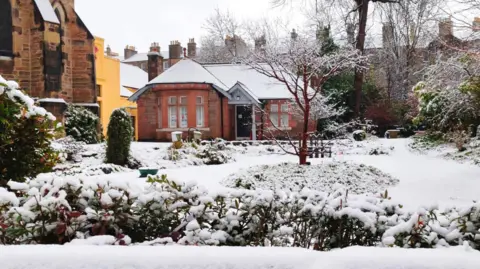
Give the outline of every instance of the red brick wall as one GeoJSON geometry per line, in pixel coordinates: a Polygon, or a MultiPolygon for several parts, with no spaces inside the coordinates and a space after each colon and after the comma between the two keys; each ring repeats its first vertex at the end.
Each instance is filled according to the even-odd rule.
{"type": "MultiPolygon", "coordinates": [[[[301,114],[292,112],[294,110],[291,106],[296,105],[290,101],[291,100],[268,100],[264,110],[266,112],[264,116],[264,125],[263,138],[267,138],[272,135],[280,137],[285,135],[286,131],[292,137],[296,137],[302,132],[303,128],[303,119],[301,114]],[[280,126],[280,122],[281,114],[285,114],[281,110],[281,105],[289,102],[289,125],[287,130],[279,131],[270,129],[270,132],[265,129],[268,128],[272,128],[269,112],[271,111],[271,104],[278,104],[278,126],[280,126]]],[[[316,131],[316,122],[310,119],[308,131],[316,131]]],[[[259,135],[261,131],[257,129],[257,134],[259,135]]],[[[260,121],[258,118],[257,120],[259,123],[260,121]]]]}
{"type": "MultiPolygon", "coordinates": [[[[182,130],[186,139],[188,128],[197,128],[196,123],[196,96],[202,96],[204,101],[204,127],[199,127],[204,138],[211,138],[222,137],[222,127],[223,129],[223,137],[228,139],[231,134],[230,119],[230,109],[228,105],[228,100],[207,84],[173,84],[169,85],[157,85],[147,93],[140,96],[137,102],[139,122],[139,140],[144,141],[148,140],[167,141],[171,140],[171,132],[175,130],[182,130]],[[169,128],[168,107],[168,99],[171,95],[177,97],[177,104],[184,95],[187,99],[187,128],[180,128],[177,124],[177,128],[169,128]],[[221,98],[223,98],[223,126],[221,119],[221,98]],[[158,119],[161,115],[161,120],[158,119]]],[[[177,116],[180,117],[179,111],[177,116]]]]}

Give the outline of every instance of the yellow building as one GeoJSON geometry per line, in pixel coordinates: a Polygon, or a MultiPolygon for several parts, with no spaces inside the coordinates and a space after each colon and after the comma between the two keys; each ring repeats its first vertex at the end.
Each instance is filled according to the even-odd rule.
{"type": "Polygon", "coordinates": [[[134,123],[135,134],[135,138],[138,139],[138,129],[137,110],[136,103],[128,101],[128,98],[137,90],[147,84],[148,80],[148,74],[140,68],[121,63],[118,59],[106,55],[105,50],[104,39],[99,37],[95,37],[95,46],[96,58],[95,62],[96,72],[96,79],[100,120],[103,126],[105,136],[106,134],[110,116],[113,111],[118,108],[126,108],[131,115],[134,123]]]}

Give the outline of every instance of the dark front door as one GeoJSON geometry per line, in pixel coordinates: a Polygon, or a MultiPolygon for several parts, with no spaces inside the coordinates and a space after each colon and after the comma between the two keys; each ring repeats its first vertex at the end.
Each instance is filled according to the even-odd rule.
{"type": "Polygon", "coordinates": [[[131,116],[131,120],[133,129],[133,140],[135,140],[136,129],[135,128],[136,122],[136,118],[135,116],[131,116]]]}
{"type": "Polygon", "coordinates": [[[252,107],[250,106],[242,106],[240,105],[236,107],[236,134],[237,138],[249,138],[251,133],[252,125],[251,127],[252,121],[252,107]]]}

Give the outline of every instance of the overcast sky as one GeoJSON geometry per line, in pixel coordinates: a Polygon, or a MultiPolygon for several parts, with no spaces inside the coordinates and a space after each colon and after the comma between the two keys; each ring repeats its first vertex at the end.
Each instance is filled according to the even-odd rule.
{"type": "MultiPolygon", "coordinates": [[[[94,35],[104,38],[106,45],[110,45],[113,51],[123,54],[123,50],[126,45],[134,45],[139,52],[147,52],[152,42],[159,42],[163,50],[167,50],[171,40],[179,40],[185,47],[189,38],[195,38],[198,44],[201,36],[205,34],[204,25],[205,20],[214,13],[216,7],[223,11],[228,10],[241,21],[250,21],[268,17],[280,17],[288,19],[292,28],[302,28],[305,24],[305,5],[280,8],[272,8],[270,0],[155,0],[76,0],[75,5],[78,13],[94,35]]],[[[367,39],[380,40],[381,32],[380,22],[375,19],[369,19],[369,28],[367,39]]],[[[468,14],[463,20],[467,23],[473,19],[473,14],[468,14]]],[[[454,9],[459,5],[450,5],[454,9]]],[[[375,13],[372,5],[371,14],[375,13]]],[[[306,3],[301,0],[297,3],[306,3]]]]}
{"type": "Polygon", "coordinates": [[[268,16],[285,16],[296,17],[299,21],[302,14],[292,14],[292,9],[288,8],[278,9],[273,9],[270,4],[270,0],[179,0],[175,1],[163,0],[77,0],[75,3],[77,12],[93,34],[105,39],[106,45],[110,45],[113,51],[123,54],[123,50],[126,45],[134,45],[139,52],[146,52],[152,42],[159,42],[162,49],[167,49],[171,40],[178,40],[185,46],[189,38],[194,38],[199,44],[200,37],[206,32],[203,28],[205,19],[211,15],[217,7],[223,10],[228,10],[233,13],[241,20],[253,20],[268,16]]]}

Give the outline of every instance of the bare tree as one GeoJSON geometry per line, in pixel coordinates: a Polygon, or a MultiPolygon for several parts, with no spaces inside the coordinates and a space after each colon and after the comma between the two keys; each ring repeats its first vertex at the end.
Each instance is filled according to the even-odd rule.
{"type": "MultiPolygon", "coordinates": [[[[356,40],[355,45],[356,49],[360,51],[363,54],[365,47],[365,41],[367,25],[367,21],[370,3],[399,3],[401,0],[354,0],[354,8],[349,12],[354,12],[358,13],[358,28],[356,40]]],[[[357,118],[360,114],[360,109],[362,92],[363,80],[363,71],[358,68],[355,72],[354,82],[355,98],[355,105],[354,114],[357,118]]],[[[279,6],[287,4],[293,1],[300,1],[298,0],[272,0],[272,2],[275,6],[279,6]]],[[[352,1],[350,0],[324,0],[323,2],[329,1],[334,1],[338,2],[343,1],[352,1]]],[[[322,2],[322,0],[315,0],[315,3],[322,2]]],[[[306,1],[308,0],[301,0],[306,1]]]]}
{"type": "Polygon", "coordinates": [[[386,87],[389,99],[405,100],[411,88],[419,79],[413,75],[425,65],[424,60],[425,47],[429,41],[433,40],[434,33],[429,29],[435,28],[437,19],[440,13],[440,9],[443,1],[439,0],[405,0],[397,4],[387,3],[380,8],[380,17],[383,23],[382,32],[383,44],[383,48],[376,50],[378,61],[387,83],[386,87]]]}
{"type": "Polygon", "coordinates": [[[284,37],[269,38],[262,50],[255,50],[248,59],[245,60],[246,64],[260,73],[284,85],[291,95],[293,108],[299,115],[302,128],[300,136],[300,145],[295,145],[292,143],[294,150],[287,153],[298,155],[300,164],[306,164],[307,152],[307,145],[308,133],[312,130],[311,126],[315,126],[315,120],[321,117],[328,117],[336,114],[331,107],[327,105],[327,100],[322,94],[322,88],[326,81],[332,77],[346,70],[356,68],[364,68],[367,58],[361,55],[357,50],[349,49],[341,50],[337,53],[325,55],[321,54],[322,43],[314,37],[304,36],[297,33],[290,38],[284,37]]]}
{"type": "Polygon", "coordinates": [[[240,57],[246,56],[247,48],[247,44],[241,37],[244,33],[242,24],[239,21],[233,14],[228,11],[223,12],[219,8],[215,9],[215,13],[206,19],[204,27],[207,31],[207,36],[202,37],[200,47],[201,47],[200,54],[198,59],[200,62],[223,63],[235,61],[240,57]]]}

